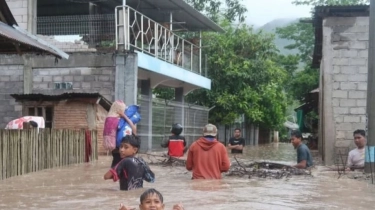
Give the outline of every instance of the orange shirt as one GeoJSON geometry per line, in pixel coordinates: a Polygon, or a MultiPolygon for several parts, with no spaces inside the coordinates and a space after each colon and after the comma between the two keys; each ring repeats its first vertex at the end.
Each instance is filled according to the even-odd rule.
{"type": "Polygon", "coordinates": [[[228,157],[227,151],[224,145],[215,139],[211,141],[202,137],[196,141],[190,146],[187,158],[186,165],[186,169],[193,172],[193,179],[221,179],[221,173],[229,170],[230,165],[230,161],[228,157]]]}

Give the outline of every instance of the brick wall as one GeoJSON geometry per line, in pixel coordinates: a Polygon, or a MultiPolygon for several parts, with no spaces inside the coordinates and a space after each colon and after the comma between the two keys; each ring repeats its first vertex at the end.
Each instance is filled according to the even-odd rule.
{"type": "Polygon", "coordinates": [[[101,106],[97,106],[96,117],[97,128],[98,134],[98,150],[99,154],[107,154],[107,149],[106,151],[103,147],[103,134],[105,118],[106,118],[108,112],[103,108],[101,106]]]}
{"type": "Polygon", "coordinates": [[[47,68],[39,69],[33,69],[33,93],[54,94],[59,94],[65,92],[98,92],[102,95],[109,100],[113,100],[114,96],[115,72],[115,67],[107,67],[105,68],[57,68],[51,69],[47,68]],[[73,90],[56,90],[54,83],[57,82],[73,82],[73,90]]]}
{"type": "MultiPolygon", "coordinates": [[[[323,53],[324,70],[324,88],[331,87],[331,90],[324,89],[324,94],[331,93],[331,104],[325,104],[324,108],[333,111],[333,129],[335,140],[335,146],[347,146],[354,147],[353,142],[353,131],[357,129],[365,129],[366,115],[367,74],[368,42],[368,34],[369,21],[368,17],[339,17],[335,18],[326,18],[323,25],[324,37],[324,46],[326,54],[323,53]],[[327,66],[328,63],[332,64],[327,66]]],[[[332,126],[324,119],[326,123],[324,126],[332,126]]],[[[324,141],[330,141],[329,139],[324,141]]]]}
{"type": "Polygon", "coordinates": [[[19,117],[21,117],[22,113],[22,106],[16,104],[15,100],[9,94],[19,93],[23,93],[23,66],[19,65],[9,65],[5,66],[0,64],[0,128],[5,128],[6,124],[10,121],[19,117]]]}
{"type": "Polygon", "coordinates": [[[13,15],[19,26],[23,28],[23,29],[27,29],[28,11],[28,4],[27,0],[6,0],[7,3],[13,15]]]}
{"type": "Polygon", "coordinates": [[[87,116],[87,103],[79,102],[66,102],[60,101],[54,108],[53,123],[53,127],[56,129],[88,129],[87,116]]]}
{"type": "MultiPolygon", "coordinates": [[[[88,129],[87,114],[88,114],[87,109],[87,103],[83,102],[59,102],[54,108],[54,117],[53,115],[54,127],[56,129],[88,129]]],[[[104,123],[107,112],[100,106],[96,105],[96,125],[98,144],[98,150],[99,154],[106,154],[107,152],[102,145],[103,139],[103,135],[104,123]]]]}
{"type": "Polygon", "coordinates": [[[62,41],[57,40],[54,36],[50,36],[38,35],[36,36],[42,39],[48,43],[56,47],[65,52],[94,52],[98,51],[94,48],[90,48],[88,44],[85,42],[80,40],[62,41]]]}

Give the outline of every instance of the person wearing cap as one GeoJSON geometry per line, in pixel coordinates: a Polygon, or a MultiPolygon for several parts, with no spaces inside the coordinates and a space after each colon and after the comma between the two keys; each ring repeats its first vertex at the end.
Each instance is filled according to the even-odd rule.
{"type": "Polygon", "coordinates": [[[104,180],[113,179],[115,182],[119,180],[120,186],[120,190],[125,190],[125,191],[143,188],[143,180],[150,182],[154,182],[155,176],[148,166],[142,158],[135,157],[139,150],[140,146],[140,139],[133,135],[128,135],[123,138],[119,150],[120,155],[122,159],[118,164],[110,169],[104,176],[104,180]]]}
{"type": "Polygon", "coordinates": [[[182,133],[183,129],[182,125],[178,123],[176,123],[172,125],[171,132],[172,135],[170,136],[169,137],[167,141],[162,142],[161,147],[166,148],[168,148],[168,155],[172,157],[183,157],[187,150],[185,137],[180,135],[182,133]]]}
{"type": "Polygon", "coordinates": [[[217,133],[217,129],[215,125],[211,124],[207,124],[203,130],[203,136],[196,141],[190,146],[187,158],[186,165],[186,169],[192,172],[192,179],[221,179],[221,173],[229,170],[230,165],[230,161],[225,146],[216,139],[217,133]]]}

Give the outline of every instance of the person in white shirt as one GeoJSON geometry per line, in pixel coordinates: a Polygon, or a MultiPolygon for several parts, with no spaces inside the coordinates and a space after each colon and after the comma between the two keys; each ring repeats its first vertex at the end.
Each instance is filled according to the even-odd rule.
{"type": "Polygon", "coordinates": [[[364,168],[365,160],[365,152],[366,138],[366,134],[364,130],[357,130],[353,132],[354,140],[354,142],[357,147],[349,152],[347,163],[347,166],[348,170],[360,169],[364,168]]]}

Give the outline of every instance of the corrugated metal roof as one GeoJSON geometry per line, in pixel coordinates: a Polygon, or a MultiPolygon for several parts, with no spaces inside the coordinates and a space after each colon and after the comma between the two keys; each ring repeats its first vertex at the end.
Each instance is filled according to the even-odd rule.
{"type": "Polygon", "coordinates": [[[315,29],[315,42],[313,58],[312,65],[313,68],[319,68],[322,57],[323,29],[323,19],[327,17],[352,17],[369,16],[369,5],[334,5],[332,6],[319,6],[315,7],[313,24],[315,29]]]}
{"type": "MultiPolygon", "coordinates": [[[[50,45],[44,41],[24,30],[15,25],[13,27],[6,24],[2,22],[0,22],[0,36],[4,37],[5,38],[10,42],[21,45],[26,45],[30,48],[32,48],[37,51],[43,52],[54,55],[60,58],[63,58],[68,59],[69,55],[58,49],[50,45]]],[[[16,49],[15,47],[15,52],[17,52],[16,49]]]]}
{"type": "Polygon", "coordinates": [[[51,54],[56,56],[59,58],[63,58],[68,59],[70,56],[57,48],[49,44],[43,40],[35,36],[19,27],[7,4],[5,0],[0,0],[0,53],[8,53],[6,54],[15,53],[23,53],[34,52],[51,54]]]}
{"type": "Polygon", "coordinates": [[[71,99],[88,99],[86,98],[93,99],[97,98],[101,100],[99,100],[99,105],[101,105],[105,110],[109,111],[110,108],[112,104],[112,102],[107,99],[100,94],[98,93],[62,93],[64,94],[56,95],[36,94],[11,94],[11,98],[12,97],[18,101],[59,101],[71,99]]]}
{"type": "Polygon", "coordinates": [[[17,25],[17,23],[8,6],[5,0],[0,0],[0,12],[4,18],[4,20],[3,21],[1,17],[0,20],[1,21],[2,21],[8,24],[9,25],[17,25]]]}

